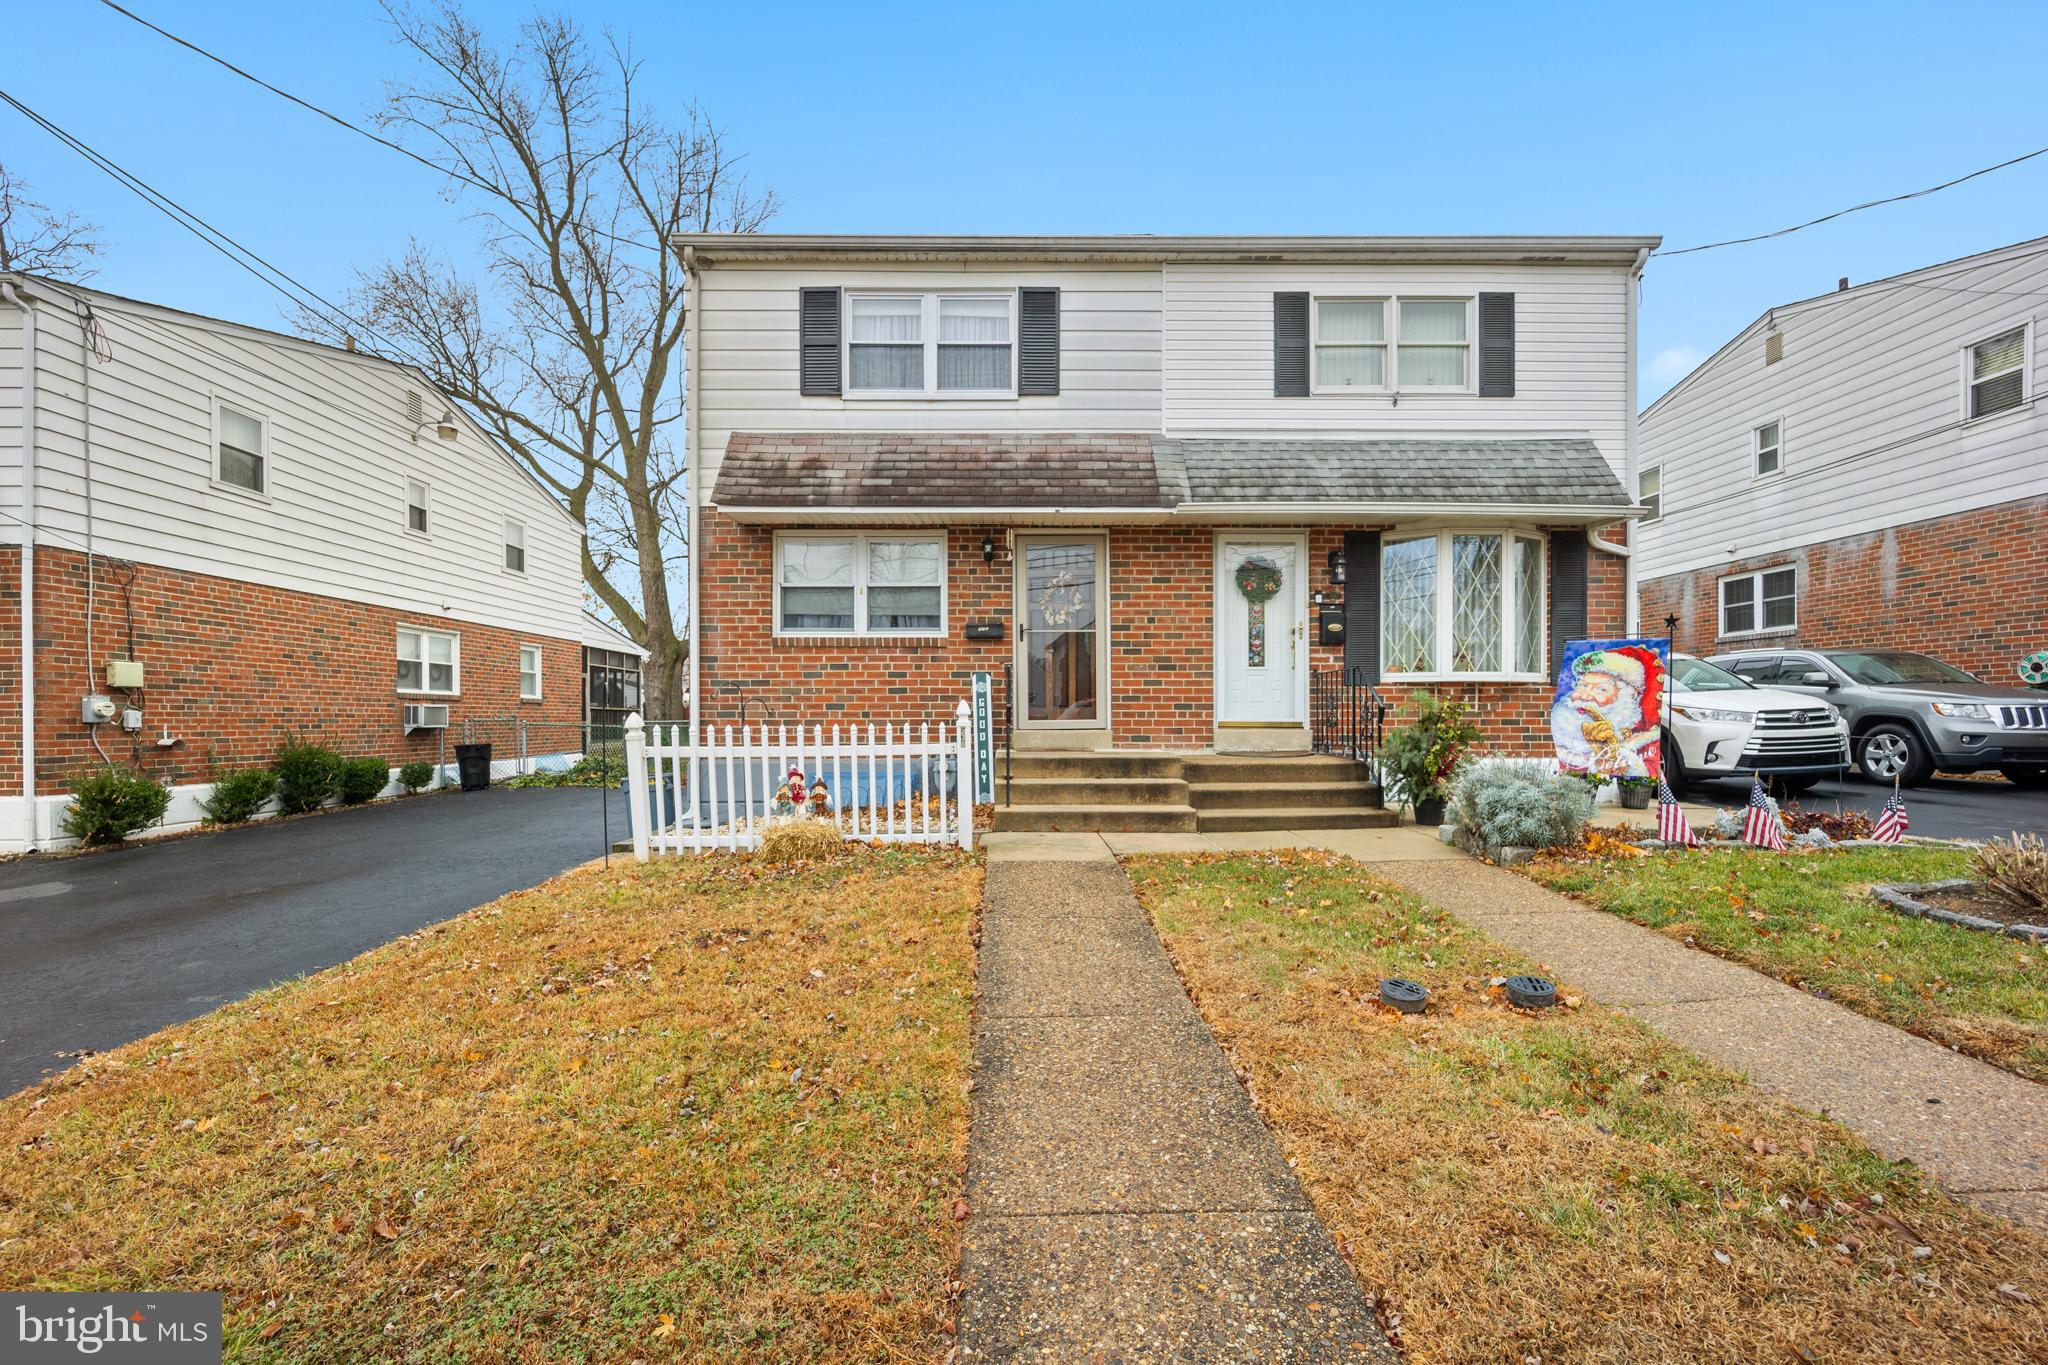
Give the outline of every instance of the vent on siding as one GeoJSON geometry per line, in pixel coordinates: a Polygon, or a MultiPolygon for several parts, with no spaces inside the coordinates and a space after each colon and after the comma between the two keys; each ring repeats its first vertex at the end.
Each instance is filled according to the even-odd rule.
{"type": "Polygon", "coordinates": [[[408,421],[417,428],[425,422],[423,399],[417,391],[407,390],[405,396],[406,416],[408,421]]]}
{"type": "Polygon", "coordinates": [[[1766,365],[1775,364],[1782,360],[1783,352],[1783,337],[1781,333],[1773,332],[1766,335],[1764,346],[1764,360],[1766,365]]]}

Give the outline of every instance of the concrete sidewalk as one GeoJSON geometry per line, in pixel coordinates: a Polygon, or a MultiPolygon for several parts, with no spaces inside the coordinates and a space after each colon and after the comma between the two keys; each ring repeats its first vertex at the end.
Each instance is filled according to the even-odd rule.
{"type": "Polygon", "coordinates": [[[1365,861],[1431,860],[1462,859],[1464,854],[1442,843],[1433,830],[1407,825],[1392,828],[1276,831],[1253,833],[991,833],[980,837],[990,861],[1085,861],[1150,853],[1195,853],[1314,847],[1365,861]]]}
{"type": "Polygon", "coordinates": [[[1442,861],[1384,861],[1371,869],[1449,911],[1478,930],[1529,955],[1561,980],[1652,1025],[1657,1031],[1805,1107],[1830,1114],[1886,1157],[1910,1159],[1972,1204],[2048,1230],[2048,1087],[1992,1067],[1546,889],[1518,875],[1463,858],[1442,861]]]}
{"type": "Polygon", "coordinates": [[[958,1344],[960,1360],[1392,1361],[1359,1286],[1190,1001],[1102,837],[1065,835],[1051,843],[991,842],[977,983],[978,1007],[958,1344]]]}

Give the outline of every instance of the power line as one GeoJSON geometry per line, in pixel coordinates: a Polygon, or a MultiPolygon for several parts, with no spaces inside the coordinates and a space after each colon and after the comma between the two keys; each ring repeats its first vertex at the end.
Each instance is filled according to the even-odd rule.
{"type": "Polygon", "coordinates": [[[1656,256],[1674,256],[1757,242],[1784,236],[1858,212],[1872,208],[1927,196],[1999,170],[2048,154],[2048,147],[2043,147],[1970,172],[1939,184],[1905,193],[1868,201],[1832,212],[1799,224],[1756,235],[1674,249],[1667,248],[1652,252],[1656,256]]]}
{"type": "MultiPolygon", "coordinates": [[[[166,39],[216,64],[273,94],[345,129],[406,157],[435,172],[505,199],[531,214],[539,211],[535,205],[519,199],[505,189],[424,157],[403,145],[275,85],[221,56],[146,19],[113,0],[100,0],[109,8],[166,39]]],[[[618,235],[585,223],[586,230],[615,242],[647,249],[660,250],[637,239],[618,235]]]]}
{"type": "Polygon", "coordinates": [[[250,249],[26,105],[4,90],[0,90],[0,100],[12,107],[208,245],[298,305],[321,315],[331,324],[337,319],[350,324],[362,334],[377,337],[406,359],[413,360],[402,345],[352,315],[259,254],[250,249]],[[322,307],[313,308],[300,293],[317,302],[322,307]]]}

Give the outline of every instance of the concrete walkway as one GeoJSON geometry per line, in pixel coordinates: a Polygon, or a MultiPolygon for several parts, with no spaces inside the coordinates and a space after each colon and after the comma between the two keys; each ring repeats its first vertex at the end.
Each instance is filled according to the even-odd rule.
{"type": "Polygon", "coordinates": [[[1342,830],[1301,830],[1248,833],[993,833],[980,837],[990,862],[1023,861],[1087,861],[1149,853],[1177,854],[1314,847],[1365,861],[1428,860],[1461,860],[1465,855],[1440,841],[1434,831],[1408,825],[1390,828],[1342,830]]]}
{"type": "Polygon", "coordinates": [[[1436,861],[1383,861],[1372,870],[1411,889],[1489,936],[1534,958],[1556,977],[1640,1019],[1670,1038],[1809,1108],[1828,1113],[1886,1157],[1910,1159],[1968,1201],[2021,1222],[2048,1230],[2048,1088],[1967,1057],[1536,885],[1523,877],[1463,857],[1436,861]]]}
{"type": "Polygon", "coordinates": [[[1273,1361],[1393,1360],[1357,1283],[1198,1015],[1102,837],[1068,835],[991,838],[978,973],[975,1054],[958,1345],[960,1360],[1273,1361]]]}

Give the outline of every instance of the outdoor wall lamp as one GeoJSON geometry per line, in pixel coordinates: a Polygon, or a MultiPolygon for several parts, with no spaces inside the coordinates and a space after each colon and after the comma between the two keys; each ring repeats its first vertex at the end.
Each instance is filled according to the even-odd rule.
{"type": "Polygon", "coordinates": [[[1328,554],[1328,573],[1331,583],[1342,586],[1346,581],[1346,567],[1343,549],[1331,549],[1328,554]]]}
{"type": "Polygon", "coordinates": [[[996,543],[992,535],[985,534],[981,543],[981,552],[985,564],[992,565],[996,556],[996,543]]]}

